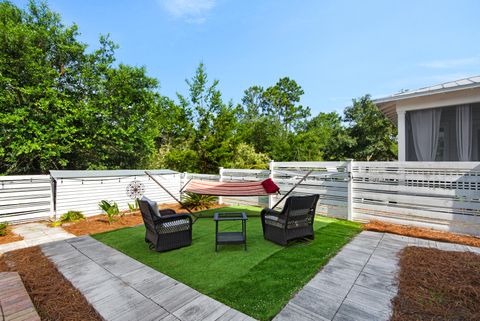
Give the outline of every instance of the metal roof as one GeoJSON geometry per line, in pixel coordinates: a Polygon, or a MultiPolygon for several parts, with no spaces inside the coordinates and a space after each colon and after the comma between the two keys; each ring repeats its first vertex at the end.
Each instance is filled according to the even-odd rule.
{"type": "MultiPolygon", "coordinates": [[[[114,177],[122,177],[141,176],[145,176],[145,170],[50,170],[50,175],[55,179],[62,179],[85,178],[91,178],[114,177]]],[[[179,172],[167,169],[161,169],[157,170],[146,170],[153,175],[160,175],[179,174],[179,172]]]]}
{"type": "Polygon", "coordinates": [[[435,94],[451,92],[467,89],[480,88],[480,75],[475,76],[457,80],[422,88],[414,90],[397,93],[383,98],[374,99],[373,101],[382,112],[395,123],[397,122],[396,109],[396,103],[397,101],[406,99],[431,95],[435,94]]]}

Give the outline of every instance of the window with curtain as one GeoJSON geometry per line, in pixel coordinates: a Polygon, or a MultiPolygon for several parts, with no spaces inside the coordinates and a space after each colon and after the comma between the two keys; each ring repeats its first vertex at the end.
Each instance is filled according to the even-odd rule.
{"type": "Polygon", "coordinates": [[[480,103],[453,106],[412,111],[407,112],[406,117],[406,159],[410,161],[480,161],[480,103]]]}

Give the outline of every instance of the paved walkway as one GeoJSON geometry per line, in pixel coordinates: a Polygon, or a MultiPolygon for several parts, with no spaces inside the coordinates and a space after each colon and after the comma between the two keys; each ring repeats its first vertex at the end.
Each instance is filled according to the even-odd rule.
{"type": "Polygon", "coordinates": [[[67,232],[60,227],[49,227],[44,223],[26,223],[28,224],[13,225],[12,228],[13,232],[23,237],[24,239],[20,241],[4,244],[0,245],[0,254],[10,251],[18,249],[46,243],[70,238],[77,237],[76,236],[67,232]]]}
{"type": "Polygon", "coordinates": [[[52,260],[63,275],[78,289],[83,293],[86,298],[105,320],[126,321],[142,320],[181,321],[247,321],[253,319],[167,276],[88,236],[64,240],[42,245],[43,252],[52,260]]]}
{"type": "Polygon", "coordinates": [[[462,245],[432,241],[384,233],[363,231],[348,244],[301,290],[294,297],[274,319],[274,321],[294,320],[299,321],[313,321],[332,320],[336,321],[389,320],[391,313],[391,300],[397,293],[396,275],[399,269],[397,255],[404,247],[408,245],[430,247],[452,251],[472,251],[480,254],[480,248],[471,247],[462,245]]]}

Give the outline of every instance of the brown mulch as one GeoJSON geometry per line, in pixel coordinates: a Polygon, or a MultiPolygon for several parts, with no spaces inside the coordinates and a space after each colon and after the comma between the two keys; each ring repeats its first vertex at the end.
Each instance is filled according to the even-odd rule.
{"type": "MultiPolygon", "coordinates": [[[[123,217],[120,217],[115,221],[110,224],[105,215],[100,215],[92,216],[80,221],[73,223],[63,224],[62,228],[68,232],[77,236],[90,234],[94,234],[138,225],[143,223],[141,215],[139,211],[132,214],[127,211],[123,217]]],[[[189,213],[186,209],[181,208],[180,204],[160,204],[158,208],[163,209],[169,208],[174,210],[178,213],[189,213]]],[[[211,208],[223,207],[226,205],[221,205],[215,204],[211,208]]]]}
{"type": "Polygon", "coordinates": [[[7,226],[7,234],[3,236],[0,236],[0,245],[23,240],[23,237],[12,232],[11,227],[9,226],[7,226]]]}
{"type": "Polygon", "coordinates": [[[416,247],[406,247],[400,255],[399,292],[393,300],[393,314],[390,321],[431,320],[480,320],[480,255],[469,252],[457,252],[443,251],[436,249],[416,247]]]}
{"type": "Polygon", "coordinates": [[[67,281],[63,276],[56,268],[54,264],[44,255],[39,246],[12,251],[0,256],[0,271],[5,271],[18,272],[33,303],[38,313],[42,320],[103,320],[91,306],[80,292],[67,281]]]}
{"type": "Polygon", "coordinates": [[[370,221],[369,223],[365,224],[363,228],[366,230],[381,232],[385,232],[407,236],[427,239],[446,242],[455,243],[480,247],[480,238],[472,236],[458,234],[430,229],[411,226],[394,224],[377,221],[370,221]]]}

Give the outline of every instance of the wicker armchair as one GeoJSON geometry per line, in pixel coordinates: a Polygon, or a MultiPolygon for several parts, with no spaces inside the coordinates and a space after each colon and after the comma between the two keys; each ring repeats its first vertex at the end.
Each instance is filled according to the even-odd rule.
{"type": "Polygon", "coordinates": [[[192,241],[192,220],[189,214],[178,214],[172,209],[159,210],[156,202],[152,201],[145,197],[138,201],[140,209],[146,230],[145,241],[149,244],[149,248],[160,252],[178,248],[191,245],[192,241]]]}
{"type": "Polygon", "coordinates": [[[314,232],[313,227],[316,205],[319,198],[318,194],[303,196],[293,196],[288,198],[282,211],[280,212],[267,208],[263,209],[261,213],[262,226],[265,239],[281,245],[287,245],[288,241],[293,239],[305,237],[314,239],[314,232]]]}

